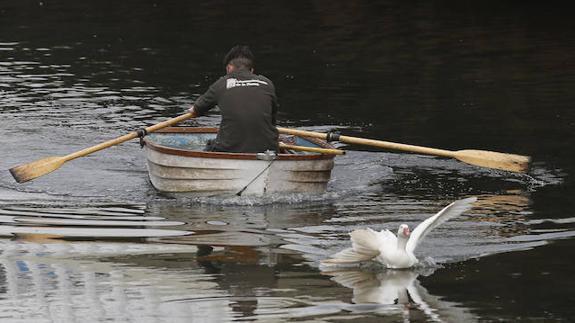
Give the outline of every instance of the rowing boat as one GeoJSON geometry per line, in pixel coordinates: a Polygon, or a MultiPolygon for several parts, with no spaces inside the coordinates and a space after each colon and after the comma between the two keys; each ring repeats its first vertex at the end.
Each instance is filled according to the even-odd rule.
{"type": "MultiPolygon", "coordinates": [[[[283,150],[277,154],[274,152],[248,153],[204,152],[207,141],[216,138],[218,128],[171,127],[150,134],[144,138],[147,166],[151,183],[160,192],[190,192],[213,195],[220,194],[266,195],[276,193],[321,193],[325,191],[334,165],[334,155],[305,151],[283,150]]],[[[293,136],[281,136],[279,141],[294,145],[308,147],[333,149],[333,147],[324,141],[312,138],[293,136]]]]}

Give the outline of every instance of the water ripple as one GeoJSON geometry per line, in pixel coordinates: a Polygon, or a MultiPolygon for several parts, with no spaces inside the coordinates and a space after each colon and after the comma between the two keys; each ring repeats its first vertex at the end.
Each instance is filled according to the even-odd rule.
{"type": "Polygon", "coordinates": [[[29,239],[52,239],[83,238],[87,239],[102,238],[144,238],[164,236],[179,236],[193,234],[189,231],[166,229],[157,229],[154,227],[172,227],[184,225],[185,222],[167,220],[161,217],[150,217],[142,214],[140,209],[122,208],[116,207],[60,209],[50,208],[9,207],[0,209],[0,236],[9,236],[25,237],[29,239]]]}

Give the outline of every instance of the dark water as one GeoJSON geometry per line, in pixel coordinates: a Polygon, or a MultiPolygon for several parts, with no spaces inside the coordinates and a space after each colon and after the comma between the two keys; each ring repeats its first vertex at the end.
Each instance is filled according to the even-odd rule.
{"type": "MultiPolygon", "coordinates": [[[[30,235],[0,239],[0,319],[9,322],[74,322],[78,321],[199,322],[257,321],[376,322],[571,321],[575,313],[572,272],[575,246],[573,166],[575,79],[574,75],[575,25],[570,10],[557,4],[515,2],[463,2],[447,1],[398,3],[386,1],[235,2],[155,1],[3,1],[0,9],[0,230],[10,230],[34,219],[157,221],[153,229],[137,224],[127,228],[136,235],[153,236],[160,229],[195,232],[185,237],[143,239],[43,240],[30,235]],[[266,198],[163,196],[148,184],[143,154],[135,141],[66,164],[56,172],[26,184],[16,184],[7,170],[12,166],[49,156],[64,155],[182,113],[223,71],[220,58],[235,43],[250,43],[257,56],[257,71],[274,80],[281,102],[280,125],[324,131],[334,129],[349,135],[456,150],[471,148],[531,155],[534,160],[530,175],[517,175],[469,166],[452,160],[348,146],[349,154],[338,158],[328,192],[320,196],[274,196],[266,198]],[[400,273],[368,270],[329,272],[320,270],[317,261],[349,245],[347,232],[364,227],[395,229],[400,222],[414,225],[453,200],[473,195],[481,199],[473,210],[433,231],[419,251],[428,268],[400,273]]],[[[216,113],[191,121],[187,125],[217,125],[219,118],[216,113]]],[[[54,228],[87,229],[63,224],[54,228]]],[[[100,236],[112,229],[98,226],[100,236]]]]}

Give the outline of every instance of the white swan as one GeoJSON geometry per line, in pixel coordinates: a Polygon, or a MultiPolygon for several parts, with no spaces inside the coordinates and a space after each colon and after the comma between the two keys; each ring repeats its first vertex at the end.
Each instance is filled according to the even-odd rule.
{"type": "Polygon", "coordinates": [[[414,251],[418,244],[430,231],[444,222],[470,209],[472,203],[478,200],[474,197],[459,200],[452,203],[433,216],[425,220],[421,223],[410,233],[409,227],[405,224],[400,225],[396,237],[393,233],[386,229],[378,232],[368,228],[356,230],[350,233],[352,243],[352,247],[343,250],[335,254],[329,259],[322,260],[322,264],[348,264],[374,260],[380,262],[388,268],[397,269],[410,268],[418,263],[414,251]]]}

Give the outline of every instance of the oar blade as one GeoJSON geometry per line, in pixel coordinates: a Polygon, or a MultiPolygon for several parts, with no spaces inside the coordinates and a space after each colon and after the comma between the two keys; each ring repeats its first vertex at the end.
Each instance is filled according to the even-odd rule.
{"type": "Polygon", "coordinates": [[[520,155],[480,150],[459,150],[461,151],[456,151],[454,157],[459,160],[466,163],[478,166],[502,170],[514,172],[525,173],[529,170],[530,162],[530,157],[520,155]]]}
{"type": "Polygon", "coordinates": [[[59,168],[66,160],[61,157],[50,157],[42,159],[22,165],[16,166],[10,169],[10,172],[14,178],[18,183],[26,182],[49,173],[59,168]]]}

